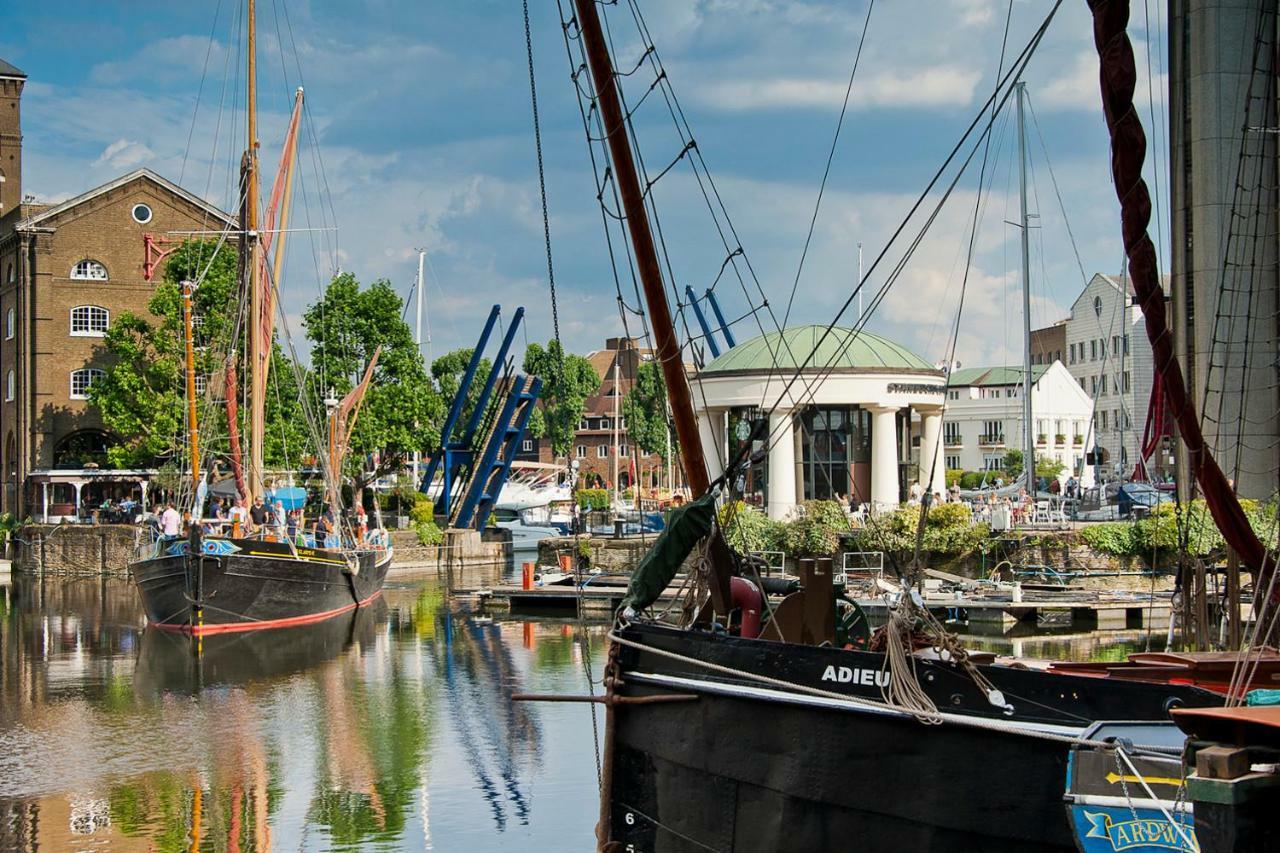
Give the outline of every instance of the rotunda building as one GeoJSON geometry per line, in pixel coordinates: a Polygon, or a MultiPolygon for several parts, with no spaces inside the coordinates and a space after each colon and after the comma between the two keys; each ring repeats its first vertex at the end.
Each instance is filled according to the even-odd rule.
{"type": "Polygon", "coordinates": [[[772,519],[789,517],[800,502],[811,499],[841,499],[880,508],[895,506],[908,495],[912,483],[923,481],[940,493],[946,486],[941,442],[946,379],[943,372],[906,347],[873,333],[836,327],[824,336],[826,326],[810,325],[772,332],[740,343],[705,365],[694,377],[692,392],[698,411],[700,435],[713,479],[723,472],[725,464],[745,450],[752,460],[742,486],[748,501],[764,508],[772,519]],[[913,445],[920,447],[913,461],[913,445]]]}

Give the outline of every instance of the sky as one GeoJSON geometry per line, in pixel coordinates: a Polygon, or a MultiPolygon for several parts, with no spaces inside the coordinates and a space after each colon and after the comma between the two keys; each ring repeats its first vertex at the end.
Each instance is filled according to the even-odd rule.
{"type": "MultiPolygon", "coordinates": [[[[637,0],[656,54],[649,56],[627,0],[603,9],[624,79],[640,152],[652,176],[672,166],[652,187],[673,293],[712,287],[728,255],[703,197],[660,87],[644,98],[661,64],[760,286],[725,272],[715,289],[740,341],[786,322],[830,323],[856,286],[859,242],[868,269],[993,89],[1008,16],[1008,56],[1017,55],[1052,5],[1045,0],[881,0],[871,9],[861,0],[637,0]],[[864,23],[867,34],[802,273],[796,276],[864,23]]],[[[527,308],[525,340],[548,340],[553,333],[521,3],[511,0],[258,0],[260,122],[264,183],[270,184],[296,86],[305,87],[306,111],[283,287],[285,311],[295,320],[338,267],[366,282],[385,277],[407,298],[413,288],[419,248],[427,252],[426,296],[431,355],[474,344],[492,304],[527,308]]],[[[24,190],[44,201],[63,200],[145,165],[226,209],[233,209],[234,171],[244,144],[244,12],[235,0],[182,3],[53,0],[19,5],[0,37],[0,56],[29,74],[23,102],[24,190]]],[[[1066,317],[1088,274],[1120,270],[1122,250],[1090,24],[1084,0],[1066,0],[1027,70],[1032,323],[1036,328],[1066,317]]],[[[967,367],[1020,361],[1022,309],[1016,126],[1002,114],[990,139],[986,192],[978,193],[979,154],[866,326],[937,362],[945,357],[957,318],[975,207],[981,210],[959,323],[955,358],[967,367]]],[[[530,0],[530,18],[561,337],[573,352],[600,349],[606,337],[642,328],[636,314],[622,315],[588,147],[556,2],[530,0]]],[[[1147,177],[1167,218],[1164,1],[1135,2],[1130,28],[1140,71],[1137,96],[1155,155],[1147,177]]],[[[892,249],[869,277],[865,293],[883,284],[901,249],[892,249]]],[[[614,230],[623,300],[634,308],[635,295],[614,230]]],[[[856,300],[841,324],[859,319],[856,300]]]]}

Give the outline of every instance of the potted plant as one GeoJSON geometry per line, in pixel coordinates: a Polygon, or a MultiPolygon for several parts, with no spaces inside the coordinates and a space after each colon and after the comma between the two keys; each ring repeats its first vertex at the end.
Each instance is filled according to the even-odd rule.
{"type": "Polygon", "coordinates": [[[1066,434],[1055,434],[1055,444],[1066,444],[1066,434]]]}

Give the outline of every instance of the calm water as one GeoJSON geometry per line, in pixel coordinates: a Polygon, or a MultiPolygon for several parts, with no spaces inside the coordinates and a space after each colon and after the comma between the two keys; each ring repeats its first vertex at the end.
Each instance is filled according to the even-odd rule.
{"type": "Polygon", "coordinates": [[[132,585],[120,580],[15,577],[0,589],[0,850],[194,850],[214,851],[355,849],[477,851],[592,849],[597,800],[591,705],[512,703],[512,692],[586,693],[585,658],[598,674],[604,629],[557,623],[487,620],[452,611],[443,577],[391,578],[384,601],[350,618],[288,632],[208,638],[198,659],[189,640],[147,631],[132,585]]]}

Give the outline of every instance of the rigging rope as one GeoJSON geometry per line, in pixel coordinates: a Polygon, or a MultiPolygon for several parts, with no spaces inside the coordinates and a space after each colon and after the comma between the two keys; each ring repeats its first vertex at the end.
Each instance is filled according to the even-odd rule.
{"type": "Polygon", "coordinates": [[[813,211],[782,322],[782,329],[786,327],[814,232],[822,201],[845,118],[875,3],[875,0],[871,0],[868,6],[851,71],[818,191],[813,211]]]}

